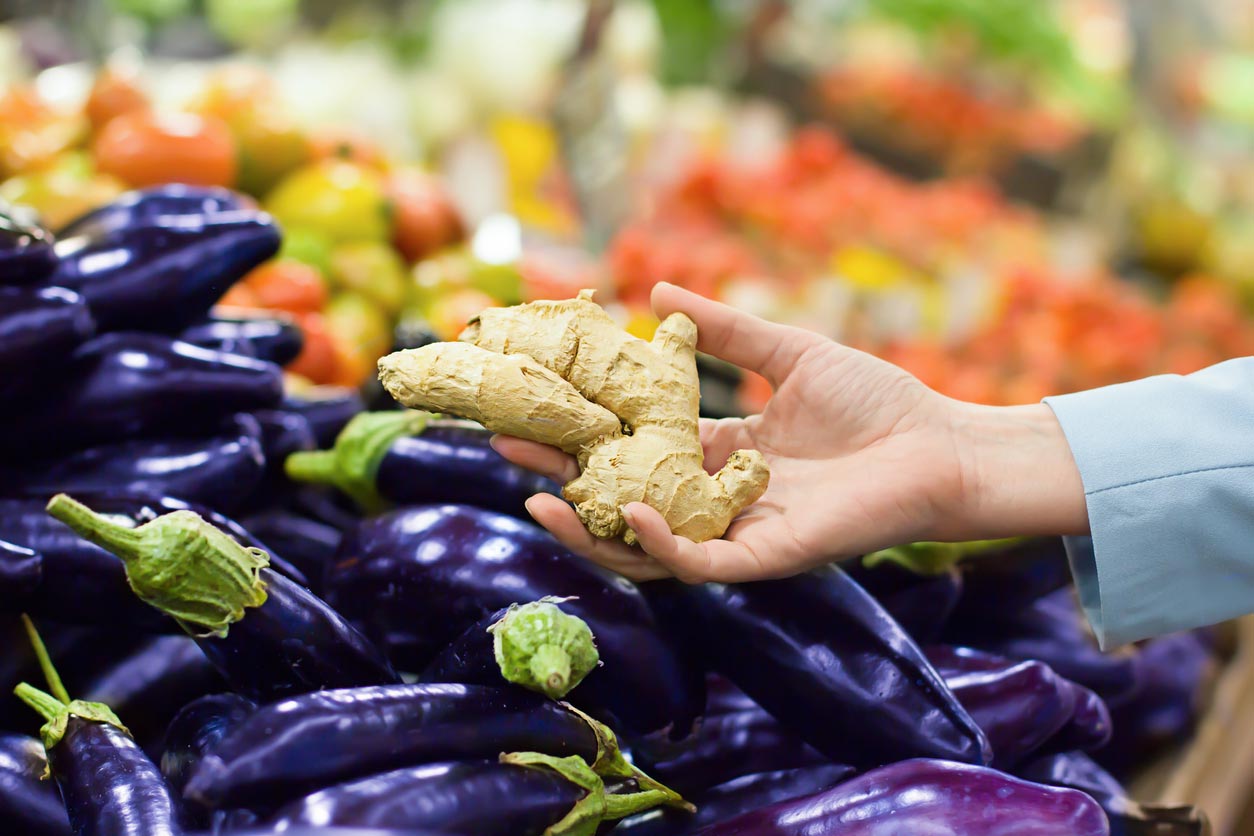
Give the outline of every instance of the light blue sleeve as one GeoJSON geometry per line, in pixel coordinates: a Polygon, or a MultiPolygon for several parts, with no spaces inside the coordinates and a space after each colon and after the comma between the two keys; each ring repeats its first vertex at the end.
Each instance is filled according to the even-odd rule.
{"type": "Polygon", "coordinates": [[[1166,375],[1045,400],[1058,418],[1079,467],[1086,496],[1092,538],[1068,538],[1067,549],[1085,610],[1103,648],[1217,622],[1254,611],[1254,357],[1229,361],[1188,376],[1166,375]]]}

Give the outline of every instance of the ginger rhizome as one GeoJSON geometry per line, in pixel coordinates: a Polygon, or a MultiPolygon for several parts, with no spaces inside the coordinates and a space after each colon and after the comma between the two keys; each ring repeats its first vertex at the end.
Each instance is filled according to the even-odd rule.
{"type": "Polygon", "coordinates": [[[662,322],[651,343],[621,330],[585,289],[576,299],[537,302],[480,313],[456,342],[440,343],[395,353],[379,360],[380,378],[388,392],[408,407],[452,414],[480,422],[490,430],[555,446],[576,457],[582,473],[562,488],[589,532],[600,538],[620,537],[630,545],[636,538],[621,516],[621,507],[639,500],[660,511],[673,532],[698,542],[722,536],[733,518],[765,492],[770,474],[761,453],[751,450],[736,451],[713,477],[704,470],[698,423],[699,391],[695,357],[697,328],[690,318],[677,312],[662,322]]]}

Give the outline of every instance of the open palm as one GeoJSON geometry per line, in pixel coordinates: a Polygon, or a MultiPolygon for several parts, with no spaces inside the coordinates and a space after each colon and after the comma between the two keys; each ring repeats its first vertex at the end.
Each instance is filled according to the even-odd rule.
{"type": "MultiPolygon", "coordinates": [[[[707,471],[716,472],[734,450],[752,448],[763,452],[771,469],[771,483],[763,497],[735,520],[722,539],[698,544],[672,534],[660,513],[640,502],[627,505],[623,514],[638,537],[639,549],[591,536],[568,504],[552,495],[539,495],[527,501],[530,514],[568,548],[638,581],[674,575],[684,581],[739,581],[785,576],[826,561],[932,535],[945,528],[946,504],[962,500],[964,468],[950,418],[955,405],[895,366],[808,332],[771,323],[663,283],[656,287],[651,301],[660,319],[679,310],[697,322],[700,350],[765,376],[775,391],[762,414],[743,419],[703,420],[701,428],[707,471]]],[[[579,474],[574,460],[552,447],[500,436],[493,443],[506,458],[547,475],[563,484],[579,474]]]]}

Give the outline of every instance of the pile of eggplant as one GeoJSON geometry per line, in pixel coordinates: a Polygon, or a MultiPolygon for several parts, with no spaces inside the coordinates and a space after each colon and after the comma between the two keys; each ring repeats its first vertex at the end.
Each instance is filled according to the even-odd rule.
{"type": "Polygon", "coordinates": [[[0,819],[6,832],[46,836],[155,836],[198,833],[453,836],[733,836],[882,836],[888,834],[1063,836],[1202,836],[1208,827],[1200,811],[1143,805],[1127,799],[1120,779],[1190,733],[1220,650],[1209,631],[1170,636],[1110,655],[1096,650],[1077,608],[1059,541],[1014,542],[965,566],[922,575],[890,563],[831,565],[791,579],[731,585],[634,584],[570,554],[528,520],[522,500],[559,487],[499,459],[478,426],[400,410],[365,411],[356,392],[285,393],[282,367],[301,350],[300,332],[280,319],[229,319],[212,308],[233,282],[280,247],[274,221],[228,191],[170,186],[130,194],[52,234],[14,211],[0,222],[0,425],[0,819]],[[503,651],[507,625],[539,612],[596,643],[594,660],[520,642],[503,651]]]}

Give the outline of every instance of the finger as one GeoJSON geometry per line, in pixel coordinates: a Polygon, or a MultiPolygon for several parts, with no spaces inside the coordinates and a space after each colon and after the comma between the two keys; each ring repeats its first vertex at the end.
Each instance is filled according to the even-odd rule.
{"type": "Polygon", "coordinates": [[[492,448],[507,460],[521,467],[538,473],[562,485],[568,483],[579,475],[578,467],[574,458],[553,447],[536,442],[503,435],[493,435],[489,441],[492,448]]]}
{"type": "Polygon", "coordinates": [[[661,320],[675,312],[684,313],[694,321],[698,330],[698,350],[762,375],[775,387],[781,384],[804,351],[824,338],[811,332],[770,322],[664,282],[654,286],[651,297],[654,312],[661,320]]]}
{"type": "Polygon", "coordinates": [[[677,578],[687,583],[716,582],[732,583],[757,579],[765,576],[764,567],[753,552],[742,543],[719,540],[713,540],[698,544],[684,537],[674,535],[659,512],[643,503],[630,503],[624,510],[624,517],[635,533],[642,548],[677,578]]]}
{"type": "Polygon", "coordinates": [[[526,508],[535,521],[547,530],[567,549],[604,567],[634,580],[653,580],[672,576],[669,571],[640,550],[632,549],[620,541],[601,540],[593,536],[584,526],[570,505],[552,495],[538,494],[526,500],[526,508]]]}
{"type": "Polygon", "coordinates": [[[752,446],[751,441],[748,437],[743,419],[734,418],[720,419],[704,419],[700,420],[700,440],[704,450],[704,469],[712,475],[718,472],[726,463],[731,454],[737,450],[752,446]]]}

